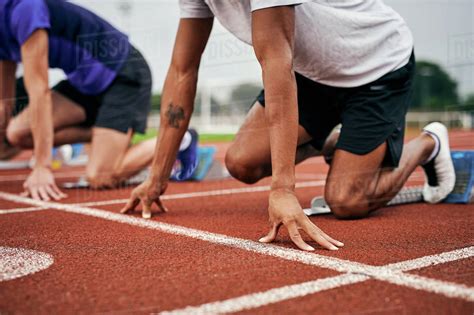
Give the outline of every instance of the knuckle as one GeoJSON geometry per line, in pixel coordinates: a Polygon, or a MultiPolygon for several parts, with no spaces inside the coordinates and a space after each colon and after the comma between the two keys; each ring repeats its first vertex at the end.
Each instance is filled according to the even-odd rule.
{"type": "Polygon", "coordinates": [[[292,224],[297,222],[296,218],[291,216],[292,217],[286,217],[282,219],[282,221],[285,225],[292,224]]]}
{"type": "Polygon", "coordinates": [[[305,212],[302,212],[298,214],[296,218],[299,220],[303,220],[305,221],[310,219],[303,213],[305,212]]]}
{"type": "Polygon", "coordinates": [[[291,236],[292,239],[298,239],[296,240],[302,239],[300,234],[298,233],[292,233],[291,236]]]}

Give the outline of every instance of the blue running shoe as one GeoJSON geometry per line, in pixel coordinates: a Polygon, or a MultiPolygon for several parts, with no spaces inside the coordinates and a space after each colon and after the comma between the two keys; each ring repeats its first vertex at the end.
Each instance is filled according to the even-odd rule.
{"type": "Polygon", "coordinates": [[[198,165],[196,169],[193,174],[192,179],[196,181],[200,181],[204,180],[206,176],[207,176],[213,164],[214,158],[216,151],[217,151],[215,147],[209,146],[205,146],[207,147],[199,147],[198,150],[198,165]]]}
{"type": "Polygon", "coordinates": [[[173,181],[185,181],[191,179],[198,165],[198,139],[199,137],[197,131],[193,129],[188,130],[191,135],[191,142],[187,149],[179,152],[177,156],[177,162],[170,177],[173,181]]]}
{"type": "Polygon", "coordinates": [[[80,156],[80,155],[84,153],[84,144],[82,143],[75,143],[71,145],[72,147],[72,155],[71,159],[74,159],[80,156]]]}

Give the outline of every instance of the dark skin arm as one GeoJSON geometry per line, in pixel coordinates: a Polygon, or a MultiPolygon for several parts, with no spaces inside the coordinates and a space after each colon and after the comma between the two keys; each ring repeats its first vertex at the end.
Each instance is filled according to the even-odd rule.
{"type": "Polygon", "coordinates": [[[168,211],[161,202],[160,197],[166,190],[172,168],[176,158],[180,143],[188,127],[193,110],[199,68],[201,57],[208,40],[213,24],[213,18],[205,19],[181,19],[178,30],[173,51],[172,61],[164,84],[161,109],[161,119],[159,132],[152,164],[150,177],[133,191],[130,199],[126,206],[121,210],[122,214],[133,210],[142,202],[142,217],[151,218],[151,207],[154,202],[161,211],[168,211]]]}
{"type": "Polygon", "coordinates": [[[293,59],[295,24],[295,11],[293,6],[283,6],[254,11],[252,15],[252,36],[255,53],[261,65],[266,97],[265,115],[269,129],[271,151],[272,173],[272,182],[269,200],[269,216],[271,227],[270,232],[259,241],[264,242],[272,242],[276,237],[280,226],[285,225],[293,242],[302,250],[311,251],[315,249],[303,240],[299,231],[299,226],[315,241],[325,248],[336,251],[342,243],[331,238],[310,221],[303,211],[295,194],[295,160],[298,132],[298,117],[296,84],[293,68],[293,59]]]}

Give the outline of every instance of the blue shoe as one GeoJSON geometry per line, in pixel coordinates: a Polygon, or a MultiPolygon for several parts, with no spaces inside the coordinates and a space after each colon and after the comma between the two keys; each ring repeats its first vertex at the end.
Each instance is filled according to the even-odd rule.
{"type": "Polygon", "coordinates": [[[205,146],[207,147],[202,147],[198,148],[198,165],[194,173],[193,174],[192,179],[196,181],[201,181],[205,179],[209,172],[213,163],[215,154],[217,150],[216,149],[215,147],[209,146],[205,146]]]}
{"type": "Polygon", "coordinates": [[[76,143],[71,145],[72,147],[72,155],[71,159],[74,159],[78,157],[82,154],[83,154],[84,150],[84,144],[82,143],[76,143]]]}
{"type": "Polygon", "coordinates": [[[188,148],[184,150],[179,152],[177,158],[177,164],[170,177],[172,180],[179,181],[185,181],[191,179],[198,165],[198,139],[199,137],[197,131],[193,129],[189,129],[192,139],[190,144],[188,148]]]}

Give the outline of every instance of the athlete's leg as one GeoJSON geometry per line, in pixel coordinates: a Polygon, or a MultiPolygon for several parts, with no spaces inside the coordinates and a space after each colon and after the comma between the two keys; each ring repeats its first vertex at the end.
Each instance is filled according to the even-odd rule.
{"type": "Polygon", "coordinates": [[[386,154],[387,144],[385,143],[366,155],[358,155],[342,150],[336,150],[327,181],[325,193],[325,198],[334,214],[339,218],[357,218],[364,217],[370,212],[386,205],[401,189],[414,169],[426,161],[434,149],[435,143],[432,137],[423,133],[405,145],[398,168],[383,168],[382,164],[386,154]]]}
{"type": "MultiPolygon", "coordinates": [[[[71,100],[65,97],[56,91],[52,91],[54,135],[54,144],[58,145],[77,142],[83,142],[90,141],[91,135],[91,129],[79,127],[82,122],[86,120],[86,114],[83,108],[71,100]]],[[[17,116],[12,119],[9,124],[7,130],[7,136],[8,140],[12,145],[24,148],[33,148],[33,140],[30,125],[30,117],[31,113],[28,107],[17,116]]]]}
{"type": "Polygon", "coordinates": [[[126,180],[140,171],[150,164],[153,158],[156,138],[150,139],[135,145],[130,146],[131,139],[133,134],[131,130],[126,133],[107,128],[93,127],[93,135],[89,162],[86,169],[87,178],[92,188],[111,188],[126,180]]]}
{"type": "MultiPolygon", "coordinates": [[[[232,176],[241,181],[247,183],[254,183],[263,178],[271,175],[271,160],[269,134],[265,116],[265,109],[257,101],[249,112],[245,121],[231,146],[228,150],[226,156],[226,165],[232,176]]],[[[317,151],[310,143],[312,139],[303,127],[299,126],[298,133],[298,147],[296,152],[295,163],[299,163],[310,157],[320,155],[330,155],[329,150],[334,147],[337,137],[331,141],[331,146],[328,141],[321,152],[317,151]]]]}

